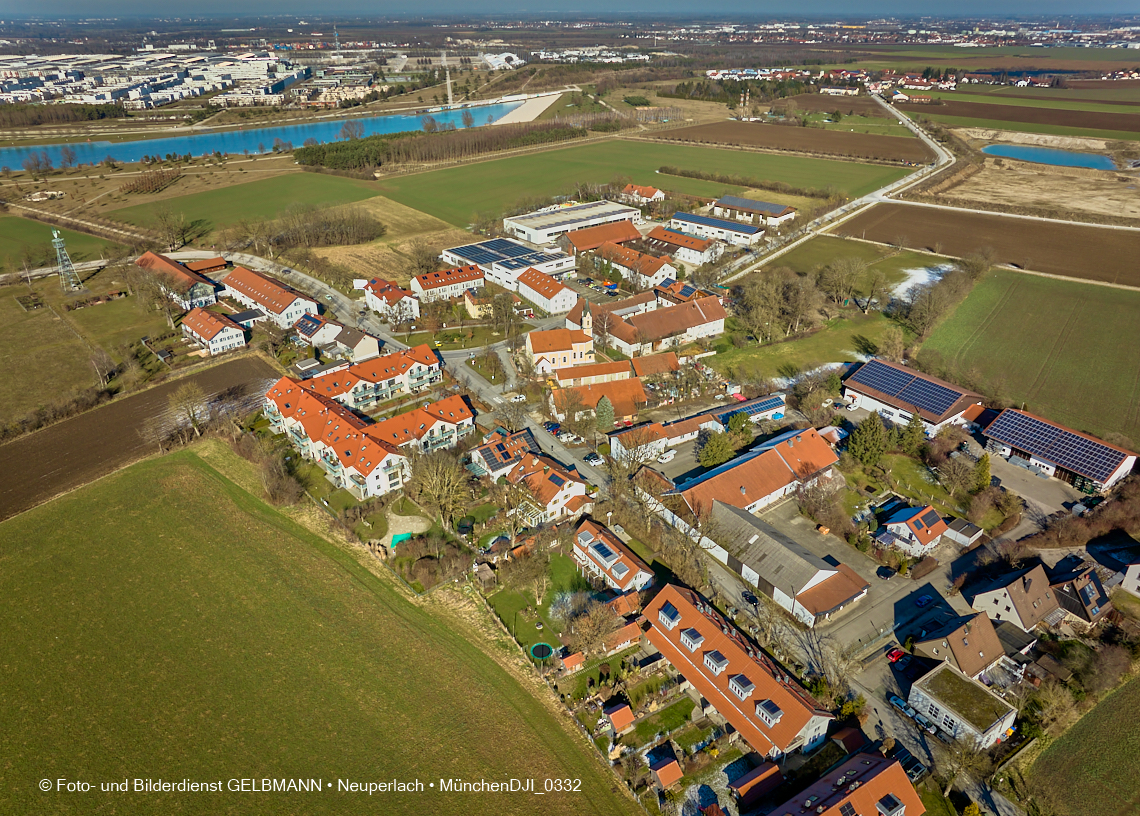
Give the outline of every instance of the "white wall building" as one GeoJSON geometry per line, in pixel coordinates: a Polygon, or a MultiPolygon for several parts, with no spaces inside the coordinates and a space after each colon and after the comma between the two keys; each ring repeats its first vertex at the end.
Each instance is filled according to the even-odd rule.
{"type": "Polygon", "coordinates": [[[979,683],[971,679],[949,663],[944,663],[913,684],[908,697],[908,703],[918,713],[926,717],[954,739],[972,741],[983,749],[1003,740],[1014,725],[1017,713],[1015,709],[979,683]]]}
{"type": "Polygon", "coordinates": [[[485,274],[479,266],[469,265],[419,275],[411,280],[411,290],[423,303],[443,299],[451,299],[461,297],[465,291],[483,289],[485,274]]]}
{"type": "Polygon", "coordinates": [[[763,228],[733,221],[695,214],[676,213],[668,224],[669,229],[694,235],[699,237],[722,241],[733,246],[751,247],[763,241],[764,232],[763,228]]]}
{"type": "Polygon", "coordinates": [[[248,307],[260,309],[275,325],[282,329],[290,329],[303,314],[318,314],[319,308],[315,301],[298,293],[280,282],[243,267],[236,267],[224,277],[225,295],[234,299],[248,307]]]}
{"type": "Polygon", "coordinates": [[[190,338],[199,345],[208,350],[211,356],[247,346],[244,329],[225,316],[196,307],[183,317],[181,326],[184,335],[190,338]]]}
{"type": "Polygon", "coordinates": [[[569,312],[577,302],[578,296],[574,290],[542,272],[529,268],[518,276],[518,293],[520,297],[533,303],[548,314],[563,314],[569,312]]]}
{"type": "Polygon", "coordinates": [[[640,223],[644,220],[640,209],[604,200],[578,204],[560,205],[523,215],[505,218],[503,222],[505,231],[522,239],[538,245],[551,243],[559,236],[565,233],[593,226],[625,220],[640,223]]]}

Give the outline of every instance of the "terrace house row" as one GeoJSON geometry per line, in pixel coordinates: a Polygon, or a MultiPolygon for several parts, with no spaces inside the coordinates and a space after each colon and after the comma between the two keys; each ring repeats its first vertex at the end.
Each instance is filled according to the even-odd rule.
{"type": "Polygon", "coordinates": [[[319,308],[317,302],[301,294],[278,280],[242,267],[236,267],[224,277],[225,295],[236,300],[249,308],[257,309],[264,313],[279,329],[290,330],[304,314],[319,314],[319,308]]]}
{"type": "Polygon", "coordinates": [[[329,399],[333,399],[355,410],[366,410],[395,397],[405,394],[417,394],[443,381],[442,364],[433,350],[425,344],[344,367],[305,381],[304,388],[329,399]]]}

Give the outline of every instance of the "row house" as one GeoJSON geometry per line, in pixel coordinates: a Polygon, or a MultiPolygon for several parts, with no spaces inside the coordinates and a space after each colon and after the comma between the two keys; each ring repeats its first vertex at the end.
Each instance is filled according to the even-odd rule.
{"type": "Polygon", "coordinates": [[[468,290],[476,290],[484,288],[485,273],[479,266],[472,264],[428,273],[416,276],[411,282],[411,290],[423,303],[439,300],[448,300],[460,297],[468,290]]]}
{"type": "Polygon", "coordinates": [[[697,267],[714,262],[720,257],[723,251],[723,243],[707,238],[702,238],[666,228],[658,225],[646,237],[650,246],[669,255],[678,261],[697,267]]]}
{"type": "Polygon", "coordinates": [[[607,528],[585,518],[576,530],[572,555],[582,573],[600,580],[619,593],[639,592],[653,582],[653,574],[649,566],[607,528]]]}
{"type": "Polygon", "coordinates": [[[235,267],[224,279],[225,295],[250,308],[260,309],[278,328],[290,330],[303,314],[318,314],[319,308],[317,302],[299,293],[279,281],[243,267],[235,267]]]}
{"type": "Polygon", "coordinates": [[[379,357],[322,375],[306,381],[303,387],[357,410],[365,410],[400,395],[419,393],[441,382],[443,378],[442,363],[430,346],[422,345],[379,357]]]}
{"type": "Polygon", "coordinates": [[[195,307],[202,308],[216,303],[216,285],[199,272],[160,254],[148,251],[137,259],[134,264],[154,275],[164,293],[182,309],[187,311],[195,307]]]}
{"type": "Polygon", "coordinates": [[[402,323],[420,318],[420,303],[414,292],[402,288],[394,281],[373,277],[364,287],[364,296],[366,305],[383,319],[393,323],[402,323]]]}
{"type": "Polygon", "coordinates": [[[211,356],[247,346],[245,330],[225,315],[217,314],[194,306],[183,319],[181,325],[183,334],[208,351],[211,356]]]}

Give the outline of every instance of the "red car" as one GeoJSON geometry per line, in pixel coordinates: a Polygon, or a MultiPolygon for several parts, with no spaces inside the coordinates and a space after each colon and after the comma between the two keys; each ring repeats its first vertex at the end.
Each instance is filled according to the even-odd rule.
{"type": "Polygon", "coordinates": [[[906,654],[901,648],[894,648],[887,653],[886,656],[891,663],[895,663],[901,659],[906,654]]]}

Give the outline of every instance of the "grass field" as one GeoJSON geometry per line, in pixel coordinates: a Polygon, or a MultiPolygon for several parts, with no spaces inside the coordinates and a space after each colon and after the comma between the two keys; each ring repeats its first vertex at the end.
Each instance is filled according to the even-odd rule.
{"type": "Polygon", "coordinates": [[[1013,271],[996,271],[980,284],[924,344],[964,371],[973,370],[1016,403],[1026,402],[1028,410],[1075,428],[1102,436],[1114,430],[1140,442],[1140,293],[1021,274],[1013,271]]]}
{"type": "Polygon", "coordinates": [[[888,286],[896,286],[908,277],[907,271],[945,264],[947,259],[925,253],[908,250],[898,251],[877,245],[825,235],[813,238],[774,260],[769,266],[775,267],[786,266],[801,274],[813,274],[836,259],[844,257],[857,257],[867,263],[867,268],[860,282],[861,287],[865,285],[867,277],[874,271],[882,271],[888,286]]]}
{"type": "Polygon", "coordinates": [[[523,198],[566,194],[580,181],[607,182],[617,176],[630,176],[635,183],[652,184],[683,193],[713,197],[728,191],[739,192],[742,188],[701,180],[655,174],[665,164],[682,168],[759,178],[807,188],[835,187],[855,198],[902,177],[908,171],[903,168],[722,149],[664,144],[618,138],[608,141],[483,162],[407,176],[381,179],[379,192],[406,205],[460,226],[467,226],[478,213],[500,213],[523,198]]]}
{"type": "Polygon", "coordinates": [[[55,252],[51,247],[53,229],[59,229],[65,239],[70,259],[76,263],[87,260],[94,260],[100,258],[100,250],[106,251],[118,246],[112,242],[89,235],[14,216],[0,216],[0,271],[19,271],[25,254],[37,260],[31,265],[37,266],[42,256],[49,258],[48,263],[55,264],[55,252]]]}
{"type": "Polygon", "coordinates": [[[584,746],[541,704],[458,630],[424,608],[413,605],[344,551],[309,532],[223,476],[210,462],[258,483],[226,449],[218,444],[141,463],[0,525],[0,587],[7,602],[0,613],[0,702],[6,715],[0,743],[5,761],[0,810],[7,813],[392,813],[533,814],[533,794],[445,794],[427,786],[441,779],[582,778],[582,793],[545,796],[542,810],[553,813],[633,813],[584,746]],[[100,793],[99,783],[127,778],[224,782],[222,793],[100,793]],[[227,793],[225,779],[322,779],[320,793],[227,793]],[[366,795],[337,791],[336,780],[364,782],[423,780],[424,793],[366,795]],[[45,778],[81,779],[96,784],[87,794],[40,793],[37,782],[45,778]]]}
{"type": "MultiPolygon", "coordinates": [[[[189,222],[202,221],[210,229],[218,229],[243,219],[273,218],[296,202],[320,206],[352,203],[377,195],[379,191],[372,182],[306,172],[289,174],[165,200],[161,203],[175,213],[182,213],[189,222]]],[[[148,203],[105,212],[111,218],[142,226],[152,225],[155,221],[156,204],[148,203]]]]}
{"type": "MultiPolygon", "coordinates": [[[[896,120],[877,116],[845,115],[837,122],[831,121],[829,113],[818,113],[807,116],[808,120],[821,125],[824,129],[842,131],[913,138],[917,138],[911,131],[896,120]]],[[[837,109],[841,109],[843,105],[836,105],[837,109]]]]}
{"type": "Polygon", "coordinates": [[[1136,757],[1140,755],[1140,734],[1135,727],[1135,718],[1131,715],[1140,705],[1140,678],[1135,678],[1101,701],[1074,726],[1043,752],[1031,768],[1031,774],[1038,783],[1046,784],[1054,792],[1048,807],[1057,816],[1077,816],[1088,812],[1088,803],[1095,800],[1097,812],[1119,816],[1132,816],[1140,812],[1140,778],[1136,773],[1136,757]]]}

